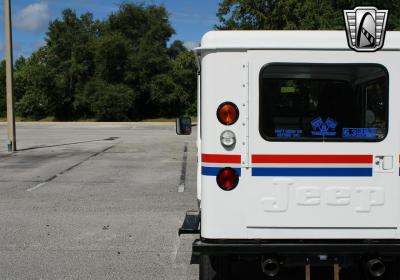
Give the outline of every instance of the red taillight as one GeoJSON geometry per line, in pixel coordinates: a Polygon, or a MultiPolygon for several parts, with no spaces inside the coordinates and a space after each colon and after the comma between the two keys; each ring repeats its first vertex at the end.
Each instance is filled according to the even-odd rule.
{"type": "Polygon", "coordinates": [[[239,117],[239,111],[237,107],[234,103],[230,102],[225,102],[220,105],[217,111],[217,115],[218,119],[222,124],[227,125],[231,125],[235,123],[238,119],[239,117]]]}
{"type": "Polygon", "coordinates": [[[226,191],[229,191],[235,189],[239,182],[239,177],[237,173],[234,169],[230,168],[224,168],[218,173],[217,178],[217,183],[220,188],[226,191]]]}

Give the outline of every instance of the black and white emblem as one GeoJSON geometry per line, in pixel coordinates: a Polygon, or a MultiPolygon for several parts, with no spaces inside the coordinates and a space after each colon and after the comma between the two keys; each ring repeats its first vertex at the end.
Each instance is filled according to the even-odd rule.
{"type": "Polygon", "coordinates": [[[384,44],[387,20],[388,14],[388,10],[379,10],[374,7],[358,7],[353,10],[344,10],[344,16],[345,18],[348,43],[351,48],[357,51],[362,51],[367,52],[376,51],[382,48],[384,44]]]}

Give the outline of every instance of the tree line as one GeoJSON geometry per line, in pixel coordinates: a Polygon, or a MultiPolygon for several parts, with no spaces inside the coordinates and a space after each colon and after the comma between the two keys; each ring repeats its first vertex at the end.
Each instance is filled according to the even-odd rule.
{"type": "Polygon", "coordinates": [[[343,10],[348,9],[352,9],[359,6],[374,6],[380,9],[389,9],[388,30],[400,30],[400,0],[304,0],[300,1],[296,0],[222,0],[219,5],[217,16],[220,22],[216,27],[217,29],[228,30],[323,30],[344,30],[345,26],[343,10]]]}
{"type": "MultiPolygon", "coordinates": [[[[196,68],[194,56],[181,41],[175,41],[168,47],[168,41],[175,32],[170,23],[168,12],[163,6],[124,3],[105,20],[95,20],[90,12],[79,16],[71,9],[64,10],[61,17],[50,22],[45,40],[46,44],[27,58],[21,57],[16,60],[14,67],[16,110],[18,116],[30,119],[40,119],[52,117],[58,120],[94,119],[108,121],[139,120],[145,118],[170,117],[184,114],[196,115],[196,68]]],[[[5,115],[5,64],[3,60],[0,69],[0,115],[5,115]]]]}
{"type": "MultiPolygon", "coordinates": [[[[170,24],[168,11],[163,6],[138,4],[130,2],[125,2],[105,20],[95,20],[90,12],[79,16],[71,9],[64,10],[60,18],[50,22],[45,40],[46,44],[27,58],[21,57],[15,61],[15,91],[17,115],[31,119],[39,119],[50,117],[61,120],[91,119],[111,121],[138,120],[146,118],[171,117],[185,114],[196,115],[196,68],[194,54],[186,49],[182,41],[176,41],[168,46],[168,42],[175,31],[170,24]]],[[[247,0],[221,0],[216,14],[219,22],[214,28],[222,30],[244,30],[309,29],[344,30],[343,9],[349,9],[358,6],[372,6],[390,10],[388,30],[400,30],[400,1],[396,0],[247,0]]],[[[5,61],[0,63],[0,117],[5,115],[5,61]]]]}

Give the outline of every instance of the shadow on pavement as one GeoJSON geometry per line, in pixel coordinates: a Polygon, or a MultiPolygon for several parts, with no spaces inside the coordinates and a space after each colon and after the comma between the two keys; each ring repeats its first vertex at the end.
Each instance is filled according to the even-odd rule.
{"type": "Polygon", "coordinates": [[[113,141],[119,139],[119,137],[108,137],[110,138],[94,140],[77,142],[60,144],[50,145],[45,145],[35,146],[27,148],[22,149],[18,149],[18,151],[25,151],[39,149],[56,147],[72,145],[88,143],[94,142],[109,141],[113,141]]]}

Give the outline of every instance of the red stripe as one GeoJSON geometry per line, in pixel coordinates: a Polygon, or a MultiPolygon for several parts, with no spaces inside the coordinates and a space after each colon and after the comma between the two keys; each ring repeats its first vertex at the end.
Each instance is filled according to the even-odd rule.
{"type": "Polygon", "coordinates": [[[370,164],[374,161],[372,155],[252,155],[252,163],[334,163],[339,164],[343,163],[354,164],[370,164]]]}
{"type": "Polygon", "coordinates": [[[240,164],[241,162],[241,155],[229,155],[211,154],[202,154],[202,162],[213,163],[236,163],[240,164]]]}

